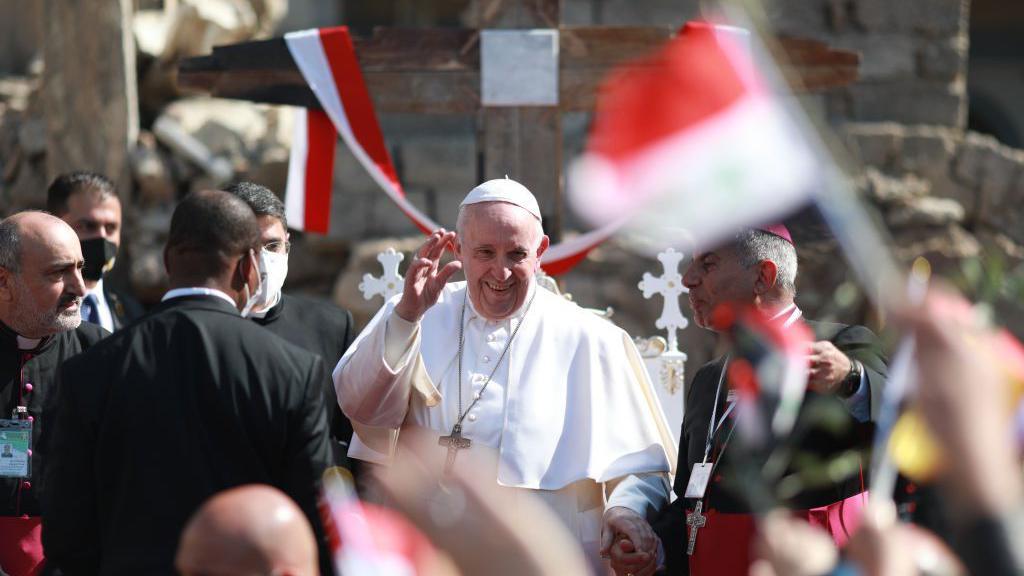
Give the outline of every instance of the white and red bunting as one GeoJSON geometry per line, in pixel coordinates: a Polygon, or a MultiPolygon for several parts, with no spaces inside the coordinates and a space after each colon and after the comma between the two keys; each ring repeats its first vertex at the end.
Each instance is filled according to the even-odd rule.
{"type": "MultiPolygon", "coordinates": [[[[285,202],[289,226],[296,229],[326,234],[329,228],[332,178],[336,138],[340,135],[351,152],[388,197],[426,234],[440,227],[406,198],[383,137],[358,61],[352,41],[346,26],[293,32],[285,35],[285,40],[292,57],[307,83],[318,99],[323,111],[306,110],[297,114],[289,170],[285,202]]],[[[548,274],[557,275],[569,270],[585,257],[587,253],[615,232],[618,224],[614,223],[549,247],[542,259],[542,266],[548,274]]]]}

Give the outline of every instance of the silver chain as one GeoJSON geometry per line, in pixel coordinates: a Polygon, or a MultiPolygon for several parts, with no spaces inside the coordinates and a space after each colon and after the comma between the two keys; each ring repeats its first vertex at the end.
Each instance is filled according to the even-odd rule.
{"type": "Polygon", "coordinates": [[[458,350],[458,418],[452,432],[460,432],[462,423],[468,413],[482,397],[485,390],[489,384],[505,356],[508,352],[515,337],[523,324],[535,298],[539,287],[534,286],[534,291],[518,324],[511,334],[494,367],[484,383],[481,389],[464,413],[462,409],[462,387],[464,339],[464,321],[468,298],[469,290],[467,285],[466,294],[460,316],[458,350]]]}

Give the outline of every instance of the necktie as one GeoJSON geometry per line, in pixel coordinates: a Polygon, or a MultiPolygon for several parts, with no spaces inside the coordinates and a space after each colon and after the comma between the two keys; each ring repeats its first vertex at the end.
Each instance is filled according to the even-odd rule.
{"type": "Polygon", "coordinates": [[[100,324],[96,296],[93,294],[87,294],[82,301],[81,310],[82,320],[95,324],[100,324]]]}

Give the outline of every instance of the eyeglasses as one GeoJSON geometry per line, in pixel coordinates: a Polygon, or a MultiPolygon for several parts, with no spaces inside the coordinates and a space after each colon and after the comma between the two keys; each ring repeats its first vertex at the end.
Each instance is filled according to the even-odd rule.
{"type": "Polygon", "coordinates": [[[282,254],[290,254],[291,243],[288,241],[272,241],[263,245],[263,249],[268,250],[266,251],[282,254]]]}

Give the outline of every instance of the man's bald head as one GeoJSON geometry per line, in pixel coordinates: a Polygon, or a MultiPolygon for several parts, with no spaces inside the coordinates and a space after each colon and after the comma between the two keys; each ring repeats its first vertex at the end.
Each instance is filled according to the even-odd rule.
{"type": "Polygon", "coordinates": [[[0,319],[19,334],[28,338],[40,338],[77,327],[81,321],[79,306],[86,289],[80,271],[84,262],[79,241],[73,229],[60,219],[44,212],[28,211],[13,215],[0,222],[0,319]]]}
{"type": "Polygon", "coordinates": [[[192,517],[182,534],[176,558],[176,567],[184,576],[243,576],[264,575],[291,576],[314,576],[319,574],[317,548],[313,531],[299,507],[286,495],[273,487],[262,485],[246,485],[219,493],[208,500],[192,517]]]}
{"type": "Polygon", "coordinates": [[[225,284],[219,288],[229,292],[228,280],[232,275],[240,258],[259,247],[259,229],[255,215],[245,202],[229,193],[215,190],[205,190],[189,194],[176,208],[171,221],[169,236],[165,250],[165,261],[172,286],[204,286],[214,284],[225,284]]]}

